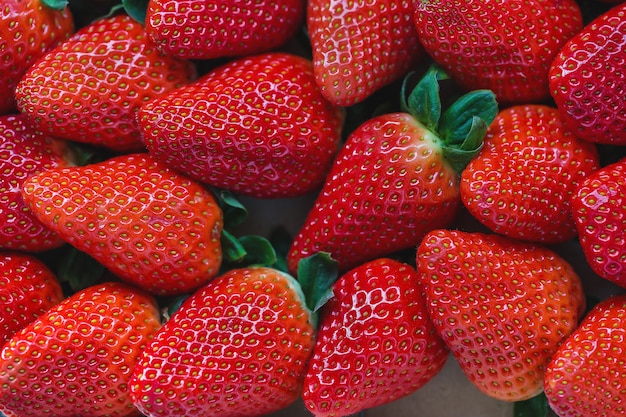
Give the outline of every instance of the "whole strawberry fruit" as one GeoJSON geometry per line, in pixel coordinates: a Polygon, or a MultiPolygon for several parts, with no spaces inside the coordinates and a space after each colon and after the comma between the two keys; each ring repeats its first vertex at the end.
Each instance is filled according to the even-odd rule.
{"type": "Polygon", "coordinates": [[[417,267],[425,294],[429,313],[435,327],[469,379],[480,391],[492,397],[506,401],[521,401],[538,395],[543,390],[543,376],[548,362],[564,339],[575,330],[584,310],[585,301],[581,280],[569,264],[549,249],[492,234],[473,233],[451,230],[434,230],[427,235],[417,249],[417,267]]]}

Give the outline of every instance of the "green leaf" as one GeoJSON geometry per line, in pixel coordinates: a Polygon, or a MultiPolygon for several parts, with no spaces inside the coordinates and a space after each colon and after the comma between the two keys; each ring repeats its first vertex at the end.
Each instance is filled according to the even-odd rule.
{"type": "Polygon", "coordinates": [[[143,25],[145,24],[145,22],[149,0],[122,0],[122,4],[127,14],[135,20],[143,25]]]}
{"type": "Polygon", "coordinates": [[[494,93],[489,90],[476,90],[468,93],[461,97],[450,106],[443,114],[438,132],[441,139],[448,145],[452,145],[461,143],[465,141],[475,122],[473,118],[478,118],[484,121],[488,127],[495,118],[498,112],[498,104],[494,93]]]}
{"type": "Polygon", "coordinates": [[[483,139],[488,128],[488,127],[484,120],[474,116],[472,119],[472,123],[469,131],[466,137],[461,143],[456,146],[449,146],[447,145],[443,147],[443,155],[446,160],[458,173],[462,172],[469,162],[472,159],[479,153],[483,146],[483,139]]]}
{"type": "Polygon", "coordinates": [[[47,7],[56,10],[64,10],[68,5],[69,4],[69,0],[42,0],[42,4],[43,4],[47,7]]]}
{"type": "Polygon", "coordinates": [[[333,259],[327,252],[320,252],[299,261],[297,273],[297,279],[302,289],[305,296],[307,307],[315,314],[333,296],[332,287],[339,276],[338,262],[333,259]]]}
{"type": "Polygon", "coordinates": [[[239,237],[239,241],[243,246],[246,254],[242,260],[245,265],[255,265],[272,266],[276,263],[277,257],[276,252],[269,240],[261,236],[255,235],[250,235],[246,236],[239,237]]]}
{"type": "Polygon", "coordinates": [[[237,199],[233,193],[227,190],[222,190],[214,188],[211,188],[215,197],[216,197],[223,212],[224,223],[224,227],[230,229],[240,225],[247,219],[248,212],[245,206],[237,199]]]}
{"type": "Polygon", "coordinates": [[[89,255],[73,247],[69,247],[59,262],[56,274],[59,280],[68,283],[74,292],[84,289],[96,284],[101,278],[106,270],[105,267],[89,255]]]}
{"type": "Polygon", "coordinates": [[[514,417],[546,417],[548,414],[549,408],[547,399],[544,393],[540,393],[540,394],[534,397],[527,400],[515,402],[514,407],[513,413],[514,417]]]}
{"type": "Polygon", "coordinates": [[[407,82],[410,75],[405,77],[401,92],[402,98],[402,106],[404,111],[410,114],[421,123],[430,130],[434,132],[438,129],[442,109],[440,95],[439,80],[447,79],[447,74],[439,67],[433,64],[407,97],[406,94],[407,82]]]}
{"type": "Polygon", "coordinates": [[[245,248],[241,242],[233,235],[225,229],[222,230],[221,241],[222,250],[224,262],[229,263],[236,263],[241,262],[247,253],[245,248]]]}

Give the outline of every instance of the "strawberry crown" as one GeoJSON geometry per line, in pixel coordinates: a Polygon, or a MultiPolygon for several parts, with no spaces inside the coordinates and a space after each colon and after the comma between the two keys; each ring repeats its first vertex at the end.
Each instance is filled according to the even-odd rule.
{"type": "Polygon", "coordinates": [[[69,2],[69,0],[41,0],[41,3],[45,6],[52,9],[57,10],[63,10],[68,6],[69,2]]]}

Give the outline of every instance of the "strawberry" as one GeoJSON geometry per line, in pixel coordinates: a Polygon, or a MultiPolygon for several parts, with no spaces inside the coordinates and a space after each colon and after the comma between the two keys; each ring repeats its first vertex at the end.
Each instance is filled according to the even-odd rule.
{"type": "Polygon", "coordinates": [[[288,42],[300,27],[304,19],[305,0],[284,0],[280,1],[270,0],[229,0],[217,2],[202,0],[149,0],[145,24],[148,35],[158,46],[165,53],[182,58],[191,59],[209,59],[250,55],[275,49],[288,42]]]}
{"type": "Polygon", "coordinates": [[[115,151],[124,152],[143,150],[143,146],[136,121],[136,112],[142,103],[189,82],[195,77],[195,71],[190,63],[179,61],[159,53],[148,40],[142,25],[125,15],[118,15],[98,20],[80,30],[33,65],[15,88],[19,110],[28,116],[38,129],[53,136],[110,148],[115,151]]]}
{"type": "Polygon", "coordinates": [[[0,50],[2,54],[0,65],[0,115],[12,113],[17,109],[14,94],[15,87],[21,78],[31,66],[47,52],[66,39],[74,33],[74,22],[72,13],[66,4],[51,0],[4,0],[0,8],[0,50]]]}
{"type": "Polygon", "coordinates": [[[552,61],[566,41],[582,29],[583,23],[581,11],[575,0],[473,0],[469,1],[447,0],[431,0],[420,2],[416,9],[414,20],[420,40],[428,54],[449,73],[451,77],[468,90],[480,88],[491,89],[496,95],[498,102],[505,104],[520,104],[537,103],[549,99],[548,73],[552,61]]]}
{"type": "Polygon", "coordinates": [[[450,225],[460,205],[459,173],[465,165],[480,149],[483,136],[497,112],[497,105],[490,91],[476,91],[460,98],[441,115],[438,78],[445,76],[435,68],[431,68],[403,102],[404,111],[379,115],[367,120],[353,131],[340,151],[322,188],[291,246],[288,256],[289,271],[295,271],[299,260],[320,251],[329,252],[344,272],[364,262],[415,246],[429,230],[450,225]]]}
{"type": "Polygon", "coordinates": [[[59,282],[54,274],[43,262],[31,255],[10,251],[0,253],[0,300],[2,300],[4,313],[0,317],[0,345],[2,345],[18,331],[25,327],[46,311],[63,300],[63,293],[59,282]]]}
{"type": "Polygon", "coordinates": [[[138,415],[129,397],[129,379],[138,357],[160,326],[158,309],[152,297],[128,285],[109,282],[83,290],[62,301],[11,338],[4,346],[0,354],[0,411],[10,416],[37,417],[46,415],[63,416],[125,416],[138,415]]]}
{"type": "Polygon", "coordinates": [[[595,143],[626,145],[626,85],[624,81],[624,63],[626,59],[626,2],[602,14],[591,22],[563,46],[553,61],[549,74],[550,91],[564,122],[577,136],[595,143]]]}
{"type": "Polygon", "coordinates": [[[621,364],[626,361],[626,353],[623,341],[626,336],[624,316],[626,318],[626,294],[608,297],[593,308],[573,334],[569,336],[554,355],[546,370],[545,377],[545,392],[549,405],[559,417],[593,417],[597,416],[610,417],[623,416],[626,405],[624,394],[626,379],[621,364]]]}
{"type": "Polygon", "coordinates": [[[498,235],[450,230],[436,230],[428,233],[417,249],[417,267],[425,294],[429,313],[435,327],[471,382],[486,395],[505,401],[521,401],[535,396],[541,392],[546,365],[563,340],[573,332],[584,311],[585,300],[581,281],[571,265],[552,251],[539,245],[521,242],[498,235]]]}
{"type": "Polygon", "coordinates": [[[139,111],[139,122],[146,146],[151,154],[168,165],[201,182],[241,194],[260,198],[297,196],[314,191],[320,186],[340,144],[342,115],[339,109],[330,105],[321,95],[315,83],[310,61],[295,55],[283,53],[267,53],[235,60],[214,70],[198,81],[147,103],[139,111]]]}
{"type": "Polygon", "coordinates": [[[310,39],[316,80],[324,96],[335,105],[350,106],[362,101],[384,86],[404,76],[416,63],[423,53],[412,19],[412,15],[417,1],[413,0],[387,0],[374,2],[362,0],[309,0],[307,4],[307,28],[310,39]]]}
{"type": "Polygon", "coordinates": [[[600,276],[626,289],[626,158],[622,160],[604,167],[588,177],[578,186],[572,198],[572,206],[573,216],[578,232],[579,240],[586,259],[592,270],[600,276]]]}
{"type": "Polygon", "coordinates": [[[420,388],[441,370],[448,356],[448,349],[435,331],[426,311],[425,301],[419,290],[417,272],[407,265],[391,259],[380,258],[363,264],[341,276],[333,287],[333,296],[322,308],[317,339],[304,381],[303,398],[305,406],[316,416],[344,416],[393,401],[405,396],[420,388]]]}
{"type": "Polygon", "coordinates": [[[563,126],[557,109],[543,105],[516,105],[501,111],[488,129],[481,152],[468,164],[461,177],[461,198],[469,212],[490,229],[498,233],[514,238],[545,243],[561,243],[576,237],[576,228],[571,213],[570,199],[577,185],[600,166],[598,151],[594,145],[577,138],[563,126]]]}
{"type": "Polygon", "coordinates": [[[222,258],[220,239],[222,227],[222,212],[212,194],[199,184],[166,167],[146,153],[120,155],[105,161],[84,166],[51,169],[30,177],[23,185],[24,200],[39,220],[73,246],[90,255],[116,275],[153,293],[163,295],[182,293],[198,288],[217,274],[222,258]]]}

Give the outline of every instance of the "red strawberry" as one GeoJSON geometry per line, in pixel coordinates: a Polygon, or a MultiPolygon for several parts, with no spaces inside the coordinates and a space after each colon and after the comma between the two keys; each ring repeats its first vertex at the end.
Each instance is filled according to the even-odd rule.
{"type": "Polygon", "coordinates": [[[428,54],[448,72],[452,78],[468,90],[480,88],[492,89],[500,103],[512,103],[523,104],[541,102],[549,98],[548,73],[552,61],[566,41],[582,29],[583,24],[581,12],[575,0],[472,0],[468,1],[450,0],[431,0],[419,2],[414,16],[419,38],[428,54]]]}
{"type": "Polygon", "coordinates": [[[425,301],[418,287],[418,275],[413,268],[394,260],[381,258],[364,264],[344,274],[333,287],[333,296],[322,309],[317,339],[304,381],[303,399],[306,407],[316,416],[344,416],[396,400],[409,394],[421,387],[440,371],[448,356],[448,351],[441,338],[437,335],[427,314],[425,301]]]}
{"type": "Polygon", "coordinates": [[[326,98],[336,105],[349,106],[362,101],[384,86],[404,76],[413,66],[423,53],[412,19],[412,15],[417,1],[413,0],[387,0],[374,2],[362,0],[309,0],[307,4],[307,28],[311,42],[316,80],[326,98]]]}
{"type": "Polygon", "coordinates": [[[572,335],[561,346],[548,365],[545,375],[545,392],[550,406],[559,417],[612,417],[623,416],[626,408],[626,398],[623,393],[626,388],[626,378],[622,365],[626,360],[626,350],[624,346],[626,335],[626,294],[610,297],[595,306],[572,335]]]}
{"type": "Polygon", "coordinates": [[[284,53],[268,53],[235,60],[214,70],[197,82],[147,103],[139,110],[139,121],[147,148],[157,158],[195,179],[213,186],[256,197],[288,197],[309,193],[320,186],[340,144],[342,116],[338,108],[331,106],[321,95],[314,81],[311,63],[304,58],[284,53]]]}
{"type": "Polygon", "coordinates": [[[90,287],[66,299],[19,332],[6,343],[0,354],[0,411],[10,416],[89,416],[93,417],[138,415],[129,397],[129,379],[138,357],[160,326],[159,313],[155,302],[151,297],[129,286],[117,283],[108,283],[90,287]]]}
{"type": "Polygon", "coordinates": [[[202,0],[149,0],[146,19],[146,32],[164,53],[184,58],[203,59],[249,55],[271,50],[283,45],[293,36],[303,23],[305,7],[305,0],[229,0],[217,2],[202,0]]]}
{"type": "Polygon", "coordinates": [[[550,91],[565,123],[578,137],[598,143],[626,145],[626,88],[624,66],[626,59],[626,3],[614,7],[591,22],[584,29],[565,44],[553,61],[549,75],[550,91]]]}
{"type": "Polygon", "coordinates": [[[46,311],[63,300],[63,295],[61,287],[56,277],[45,264],[33,256],[16,252],[1,252],[0,257],[0,297],[3,313],[0,317],[0,345],[2,345],[18,331],[25,327],[46,311]]]}
{"type": "Polygon", "coordinates": [[[406,111],[377,116],[365,122],[353,131],[338,155],[322,189],[289,251],[288,260],[290,271],[295,271],[299,260],[320,251],[329,252],[339,263],[341,270],[346,271],[366,261],[417,245],[427,231],[451,224],[460,205],[459,174],[466,162],[478,152],[485,131],[497,113],[497,105],[490,91],[476,91],[461,98],[441,115],[437,78],[443,74],[432,68],[415,88],[404,105],[406,111]]]}
{"type": "Polygon", "coordinates": [[[571,266],[549,249],[496,235],[448,230],[436,230],[426,236],[417,251],[417,266],[426,296],[429,314],[437,330],[469,379],[482,392],[499,400],[518,401],[533,397],[541,392],[546,365],[562,341],[574,331],[584,310],[585,302],[581,281],[571,266]]]}
{"type": "Polygon", "coordinates": [[[17,86],[16,97],[20,111],[27,115],[40,130],[54,136],[111,148],[116,151],[127,151],[143,149],[136,120],[136,111],[144,102],[191,81],[195,74],[193,67],[187,62],[179,61],[159,53],[147,39],[143,27],[125,14],[95,21],[79,31],[69,39],[47,54],[31,68],[17,86]]]}
{"type": "Polygon", "coordinates": [[[487,227],[496,232],[513,238],[546,243],[562,243],[576,236],[576,229],[571,213],[570,199],[577,185],[600,166],[598,151],[594,145],[575,137],[563,125],[556,109],[542,105],[517,105],[501,111],[489,128],[484,141],[485,146],[463,171],[461,181],[461,197],[469,212],[487,227]]]}
{"type": "Polygon", "coordinates": [[[572,198],[572,206],[573,216],[579,235],[579,240],[586,258],[593,271],[602,277],[614,283],[626,288],[626,158],[620,161],[604,167],[590,176],[578,186],[572,198]]]}
{"type": "Polygon", "coordinates": [[[50,6],[59,2],[44,0],[4,0],[0,8],[0,49],[2,56],[0,63],[0,115],[12,113],[16,108],[14,89],[21,78],[31,66],[48,51],[67,38],[74,32],[74,25],[72,13],[66,5],[54,8],[50,6]]]}
{"type": "Polygon", "coordinates": [[[172,294],[186,292],[201,286],[217,274],[222,258],[220,239],[222,227],[222,213],[212,194],[200,185],[164,166],[147,154],[129,154],[86,166],[51,169],[29,178],[23,185],[23,198],[39,220],[73,246],[90,255],[118,276],[156,294],[172,294]]]}

